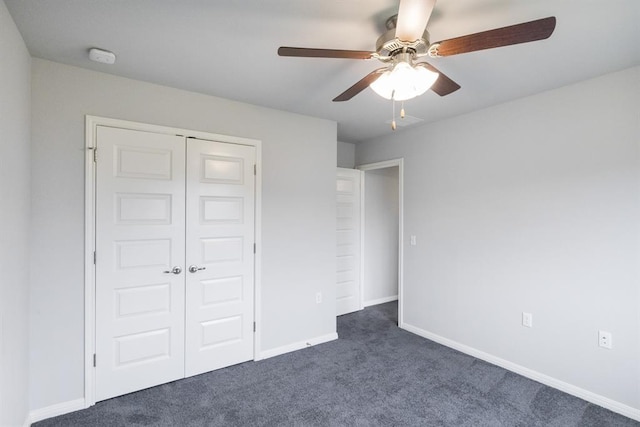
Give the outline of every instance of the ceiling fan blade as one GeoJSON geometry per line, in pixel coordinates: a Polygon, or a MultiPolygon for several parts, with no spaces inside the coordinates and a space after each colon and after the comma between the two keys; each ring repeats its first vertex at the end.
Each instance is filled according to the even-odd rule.
{"type": "Polygon", "coordinates": [[[463,36],[442,41],[437,43],[437,56],[448,56],[476,51],[546,39],[553,33],[556,23],[556,17],[548,17],[542,19],[463,36]]]}
{"type": "Polygon", "coordinates": [[[332,58],[349,59],[370,59],[374,53],[369,51],[348,50],[326,49],[291,47],[280,47],[278,50],[278,56],[301,57],[332,58]]]}
{"type": "Polygon", "coordinates": [[[435,5],[435,0],[401,0],[398,13],[395,37],[401,40],[409,42],[417,40],[421,38],[424,32],[431,14],[435,5]]]}
{"type": "Polygon", "coordinates": [[[431,65],[425,62],[416,64],[418,66],[422,66],[430,70],[439,74],[437,79],[430,89],[437,94],[441,96],[445,96],[460,89],[461,86],[452,80],[440,71],[431,65]]]}
{"type": "Polygon", "coordinates": [[[384,67],[374,71],[370,73],[341,94],[334,98],[332,102],[340,102],[349,100],[358,94],[365,89],[372,83],[378,79],[387,68],[388,67],[384,67]]]}

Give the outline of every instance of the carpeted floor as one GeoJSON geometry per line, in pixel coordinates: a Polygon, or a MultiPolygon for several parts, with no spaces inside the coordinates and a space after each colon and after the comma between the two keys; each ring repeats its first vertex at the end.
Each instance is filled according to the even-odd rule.
{"type": "Polygon", "coordinates": [[[258,362],[250,362],[104,401],[88,409],[36,423],[37,427],[54,426],[542,426],[640,426],[637,422],[500,368],[404,331],[397,327],[397,304],[393,302],[367,308],[363,311],[338,318],[339,340],[258,362]]]}

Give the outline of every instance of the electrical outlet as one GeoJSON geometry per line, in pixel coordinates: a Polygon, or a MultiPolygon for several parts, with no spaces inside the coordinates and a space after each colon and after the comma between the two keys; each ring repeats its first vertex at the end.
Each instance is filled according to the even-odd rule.
{"type": "Polygon", "coordinates": [[[417,237],[415,235],[411,235],[410,238],[410,245],[415,246],[417,245],[417,237]]]}
{"type": "Polygon", "coordinates": [[[606,331],[599,331],[598,334],[599,346],[604,348],[611,349],[612,349],[612,335],[610,332],[606,331]]]}
{"type": "Polygon", "coordinates": [[[526,327],[532,328],[532,315],[531,313],[523,312],[522,315],[522,325],[526,327]]]}
{"type": "Polygon", "coordinates": [[[318,304],[322,303],[322,296],[321,292],[317,292],[316,295],[316,303],[318,304]]]}

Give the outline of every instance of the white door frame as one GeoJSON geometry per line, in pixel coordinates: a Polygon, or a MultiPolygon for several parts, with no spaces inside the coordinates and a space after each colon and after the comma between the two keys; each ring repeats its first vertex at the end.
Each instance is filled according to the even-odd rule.
{"type": "Polygon", "coordinates": [[[94,156],[99,155],[96,151],[96,135],[97,126],[106,126],[164,134],[169,134],[228,143],[252,146],[256,148],[256,163],[257,167],[255,193],[255,236],[256,252],[254,260],[255,277],[254,282],[254,320],[256,324],[256,329],[254,335],[254,361],[259,358],[261,330],[261,247],[262,200],[261,159],[262,142],[258,140],[183,129],[87,115],[85,119],[85,259],[85,310],[85,333],[84,402],[85,408],[95,405],[95,370],[94,366],[95,342],[95,304],[95,268],[94,259],[95,243],[96,175],[94,156]]]}
{"type": "MultiPolygon", "coordinates": [[[[404,294],[403,289],[403,257],[404,247],[403,243],[404,239],[403,233],[404,223],[403,207],[404,169],[404,158],[399,158],[390,160],[360,165],[355,168],[364,172],[368,171],[393,167],[398,167],[398,179],[399,183],[398,194],[399,208],[398,239],[398,327],[404,328],[403,305],[404,294]]],[[[361,280],[363,288],[366,279],[364,274],[365,252],[365,239],[365,199],[366,173],[362,175],[361,188],[361,280]]],[[[361,293],[361,298],[364,298],[364,289],[361,293]]],[[[363,305],[363,299],[360,304],[363,305]]]]}

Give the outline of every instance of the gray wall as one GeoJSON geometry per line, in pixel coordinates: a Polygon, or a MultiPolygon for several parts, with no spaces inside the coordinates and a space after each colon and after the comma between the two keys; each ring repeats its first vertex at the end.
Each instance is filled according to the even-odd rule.
{"type": "Polygon", "coordinates": [[[263,141],[262,299],[261,304],[262,352],[335,333],[335,195],[336,123],[268,109],[81,69],[38,59],[33,59],[33,186],[31,340],[32,408],[41,408],[83,397],[84,280],[83,276],[84,212],[84,118],[87,114],[258,139],[263,141]],[[322,292],[324,304],[315,304],[315,292],[322,292]]]}
{"type": "Polygon", "coordinates": [[[640,156],[640,67],[612,74],[357,145],[356,162],[360,164],[401,157],[405,158],[405,213],[404,320],[408,325],[503,359],[636,409],[640,409],[640,248],[640,156]],[[599,328],[613,333],[613,350],[607,350],[596,346],[599,328]],[[521,327],[521,312],[533,313],[533,329],[521,327]],[[417,235],[418,246],[408,246],[411,234],[417,235]]]}
{"type": "Polygon", "coordinates": [[[364,220],[364,246],[363,250],[364,266],[363,286],[364,292],[363,300],[365,306],[382,303],[382,300],[390,300],[389,298],[398,296],[398,250],[399,216],[399,168],[397,166],[381,169],[364,171],[364,189],[365,193],[364,220]]]}
{"type": "Polygon", "coordinates": [[[337,166],[345,168],[354,168],[355,164],[355,144],[338,141],[337,144],[337,166]]]}
{"type": "Polygon", "coordinates": [[[28,339],[29,242],[30,194],[30,56],[20,35],[4,4],[0,1],[0,196],[0,279],[0,425],[5,426],[23,425],[28,415],[28,356],[29,352],[28,339]]]}

